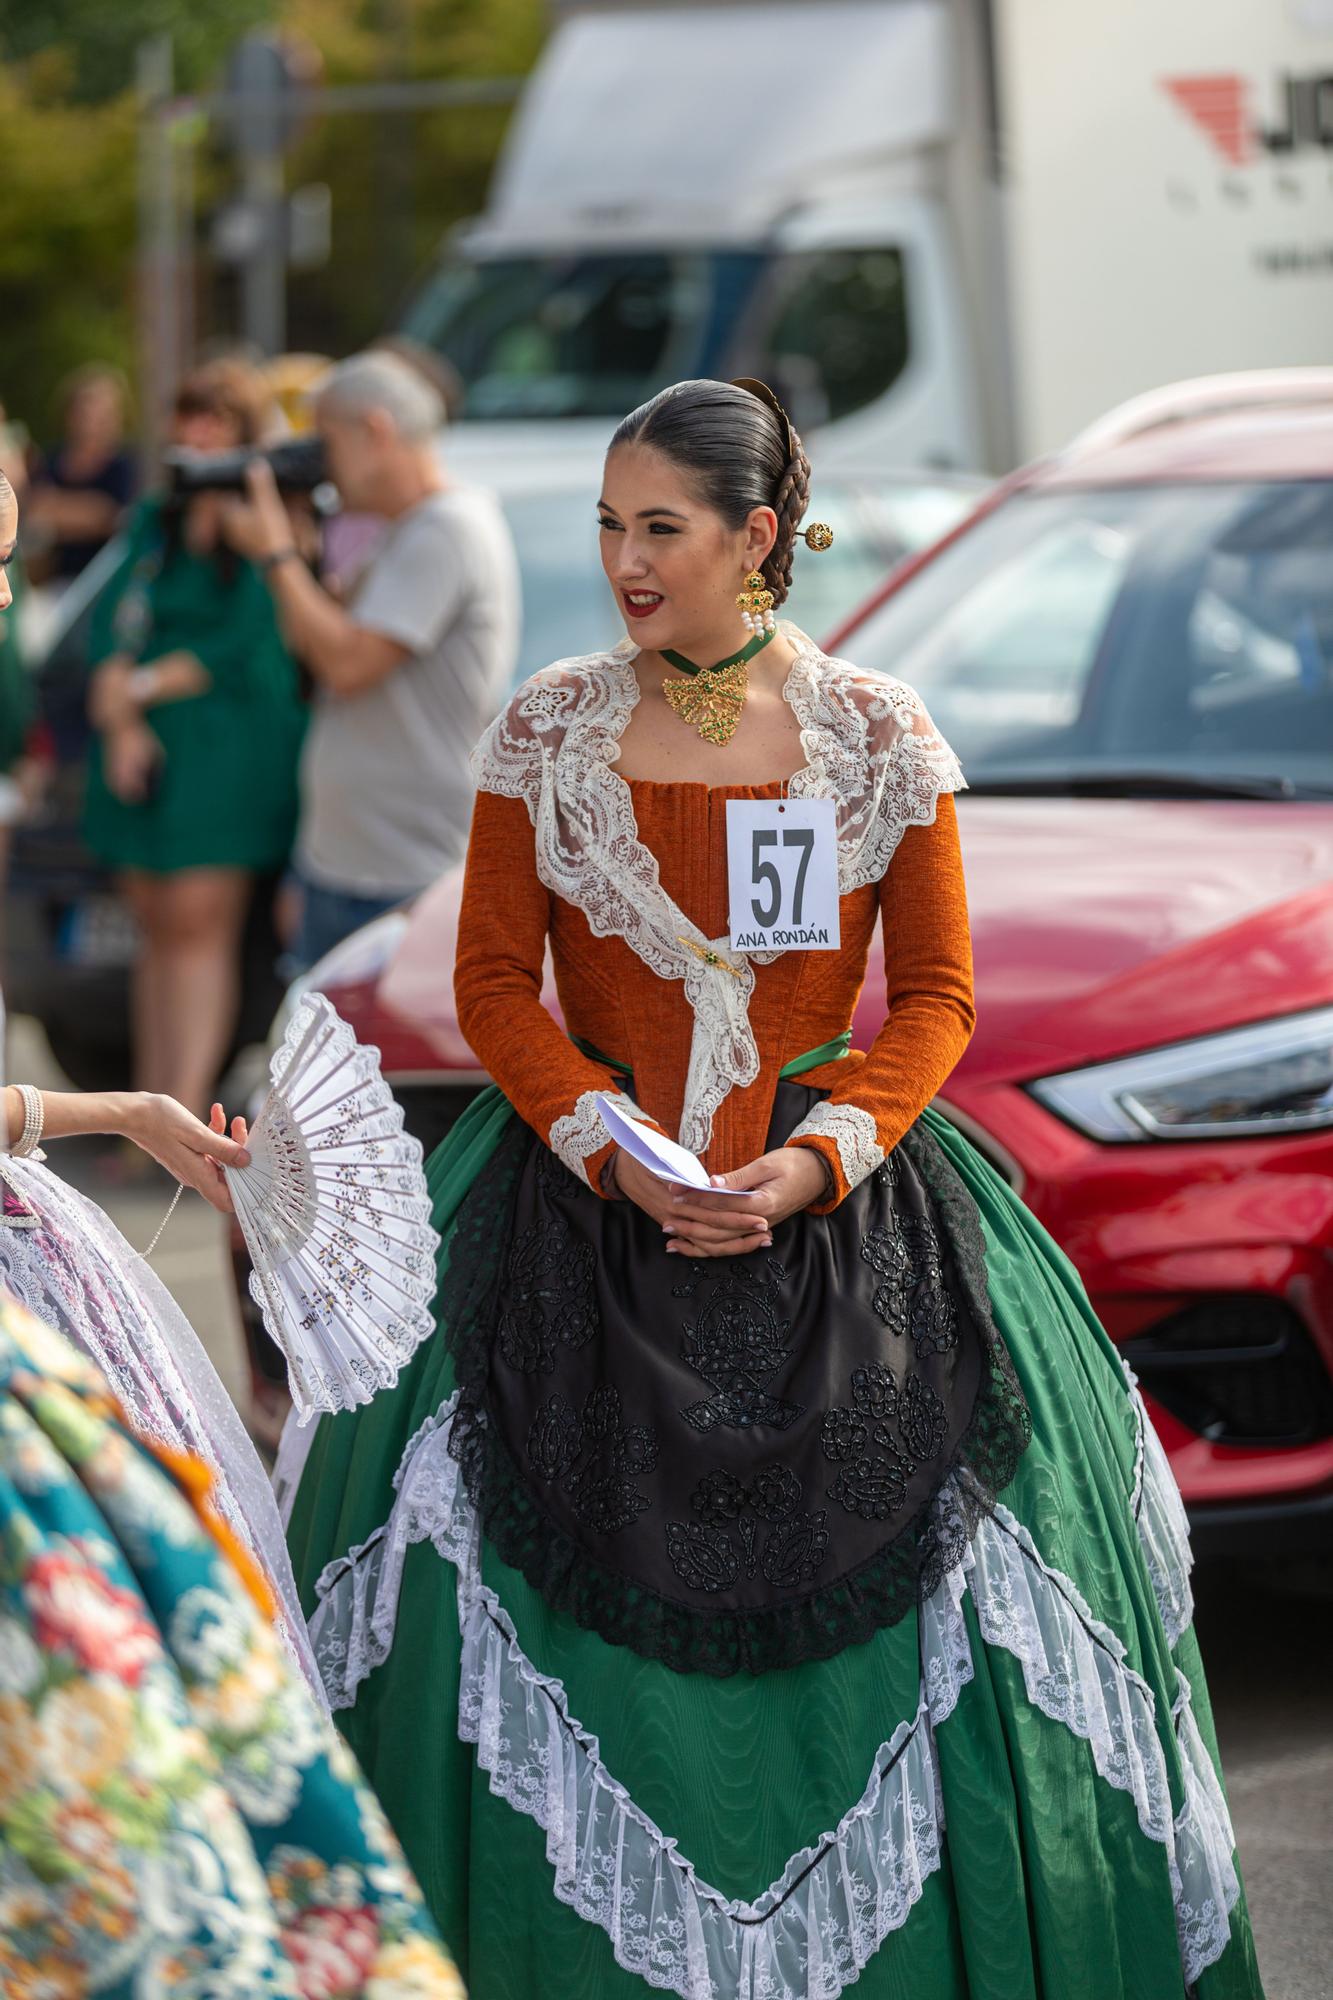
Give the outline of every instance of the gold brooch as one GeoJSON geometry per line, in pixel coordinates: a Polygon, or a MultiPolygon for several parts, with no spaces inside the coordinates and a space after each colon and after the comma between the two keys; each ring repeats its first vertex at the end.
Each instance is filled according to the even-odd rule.
{"type": "Polygon", "coordinates": [[[719,967],[738,979],[743,976],[741,970],[722,957],[714,948],[700,943],[681,933],[677,939],[705,963],[711,967],[719,967]]]}

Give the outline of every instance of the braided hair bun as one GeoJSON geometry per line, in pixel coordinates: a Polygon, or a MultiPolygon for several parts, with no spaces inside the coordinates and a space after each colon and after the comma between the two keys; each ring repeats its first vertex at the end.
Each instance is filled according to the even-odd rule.
{"type": "Polygon", "coordinates": [[[809,505],[810,465],[799,435],[792,429],[790,433],[792,450],[773,504],[778,517],[778,530],[773,549],[762,566],[769,588],[773,591],[776,604],[784,602],[790,589],[794,549],[800,523],[809,505]]]}
{"type": "Polygon", "coordinates": [[[699,379],[682,382],[665,389],[621,421],[610,447],[633,442],[652,446],[691,476],[702,497],[733,530],[741,528],[755,507],[772,507],[777,516],[777,538],[761,569],[777,606],[789,595],[795,539],[809,500],[810,468],[802,443],[773,394],[762,385],[699,379]]]}

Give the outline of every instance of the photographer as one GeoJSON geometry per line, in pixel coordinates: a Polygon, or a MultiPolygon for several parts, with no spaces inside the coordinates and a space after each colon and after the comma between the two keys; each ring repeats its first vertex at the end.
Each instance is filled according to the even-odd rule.
{"type": "MultiPolygon", "coordinates": [[[[112,868],[143,935],[133,979],[135,1082],[140,1089],[172,1095],[196,1112],[206,1107],[233,1033],[239,1000],[241,941],[254,878],[283,868],[296,821],[296,774],[305,719],[294,663],[285,648],[263,579],[222,538],[223,494],[173,491],[143,503],[134,517],[121,570],[98,603],[91,636],[89,714],[97,734],[90,762],[86,815],[88,843],[112,868]]],[[[174,400],[173,437],[175,445],[202,452],[255,445],[263,434],[269,410],[261,387],[249,369],[219,361],[188,376],[174,400]]]]}
{"type": "Polygon", "coordinates": [[[440,396],[422,374],[398,355],[369,351],[335,367],[318,398],[316,415],[332,478],[347,509],[379,517],[387,529],[345,607],[320,586],[301,559],[270,467],[257,461],[249,470],[249,500],[228,506],[225,532],[267,576],[288,642],[317,683],[303,762],[296,870],[302,908],[293,954],[307,967],[362,923],[428,885],[465,852],[473,792],[468,752],[508,694],[517,654],[520,592],[512,543],[498,505],[489,495],[448,485],[437,455],[436,436],[444,416],[440,396]]]}

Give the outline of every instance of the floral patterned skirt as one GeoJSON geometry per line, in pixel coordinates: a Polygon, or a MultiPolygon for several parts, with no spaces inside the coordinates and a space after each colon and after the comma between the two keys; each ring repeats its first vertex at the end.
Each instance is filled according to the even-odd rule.
{"type": "Polygon", "coordinates": [[[462,2000],[462,1988],[380,1809],[256,1603],[267,1590],[209,1501],[210,1475],[195,1461],[152,1452],[126,1427],[102,1379],[61,1336],[0,1297],[0,1993],[21,1999],[252,2000],[462,2000]]]}
{"type": "Polygon", "coordinates": [[[666,1257],[629,1213],[574,1191],[496,1091],[478,1100],[429,1164],[442,1244],[438,1334],[370,1407],[319,1422],[296,1493],[288,1536],[320,1667],[340,1724],[369,1768],[463,1972],[486,2000],[628,2000],[652,1987],[692,2000],[831,2000],[855,1982],[859,2000],[930,1992],[932,1999],[1255,2000],[1261,1993],[1191,1616],[1188,1537],[1180,1499],[1139,1397],[1067,1260],[1005,1183],[945,1120],[928,1111],[882,1172],[829,1217],[796,1216],[731,1271],[666,1257]]]}

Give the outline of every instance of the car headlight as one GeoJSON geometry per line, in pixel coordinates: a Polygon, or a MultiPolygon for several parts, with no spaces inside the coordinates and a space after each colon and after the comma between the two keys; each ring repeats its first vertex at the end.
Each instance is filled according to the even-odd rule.
{"type": "Polygon", "coordinates": [[[1276,1019],[1039,1080],[1029,1088],[1051,1110],[1093,1138],[1111,1142],[1202,1139],[1259,1136],[1333,1128],[1333,1007],[1276,1019]]]}

